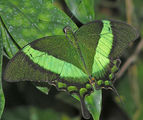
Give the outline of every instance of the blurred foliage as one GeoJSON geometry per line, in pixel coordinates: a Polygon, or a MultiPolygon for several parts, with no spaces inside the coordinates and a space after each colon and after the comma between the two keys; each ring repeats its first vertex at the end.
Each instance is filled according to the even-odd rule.
{"type": "Polygon", "coordinates": [[[8,110],[3,115],[4,120],[46,120],[50,118],[50,119],[57,120],[79,120],[79,117],[71,118],[65,114],[63,113],[61,113],[51,109],[42,109],[30,106],[29,107],[21,106],[20,107],[16,107],[8,110]]]}
{"type": "MultiPolygon", "coordinates": [[[[117,19],[125,21],[131,20],[131,24],[139,29],[142,39],[143,31],[143,1],[141,0],[94,0],[76,0],[72,1],[68,0],[63,1],[59,0],[20,0],[22,1],[14,0],[0,0],[0,14],[3,21],[0,25],[0,29],[2,32],[2,37],[5,56],[11,58],[18,50],[18,48],[21,48],[28,43],[43,36],[59,34],[64,34],[62,30],[65,26],[70,25],[73,30],[77,30],[77,26],[80,26],[79,21],[85,23],[91,20],[98,19],[117,19]],[[91,7],[88,2],[94,2],[94,6],[91,7]],[[128,9],[127,5],[128,6],[133,9],[128,9]],[[84,3],[88,4],[86,7],[84,3]],[[66,12],[70,17],[65,14],[66,12]],[[129,12],[132,15],[128,15],[129,12]],[[62,9],[65,13],[61,11],[62,9]],[[69,18],[71,17],[73,21],[69,18]],[[95,13],[92,11],[95,10],[95,13]]],[[[49,92],[49,89],[37,86],[39,89],[45,93],[48,93],[48,95],[41,93],[37,90],[31,85],[21,83],[19,84],[9,84],[4,81],[4,89],[6,100],[6,107],[3,115],[2,120],[49,120],[49,118],[53,120],[76,120],[83,119],[81,115],[79,115],[80,108],[79,101],[70,96],[66,93],[60,92],[62,93],[57,92],[53,87],[49,92]]],[[[143,82],[143,57],[141,53],[136,62],[131,65],[121,78],[117,80],[115,84],[118,91],[123,102],[121,105],[119,98],[108,91],[107,92],[103,91],[103,106],[101,114],[101,119],[106,120],[143,120],[143,86],[142,88],[143,82]]],[[[129,50],[122,57],[122,66],[135,49],[139,41],[136,41],[129,50]]],[[[4,103],[4,98],[0,91],[0,113],[1,113],[4,105],[1,101],[4,103]]],[[[3,65],[7,64],[7,60],[8,59],[4,58],[3,65]]],[[[0,58],[2,55],[2,51],[0,51],[0,58]]],[[[93,107],[97,110],[94,103],[93,107]]]]}
{"type": "Polygon", "coordinates": [[[2,39],[3,41],[2,32],[3,32],[1,28],[2,26],[1,19],[0,22],[0,118],[1,120],[1,115],[2,115],[5,104],[5,100],[3,92],[2,86],[1,82],[2,84],[2,70],[3,56],[3,43],[2,39]]]}
{"type": "Polygon", "coordinates": [[[63,32],[63,28],[68,25],[70,25],[73,29],[77,29],[76,25],[75,25],[69,17],[63,12],[53,5],[50,1],[32,0],[26,0],[28,1],[23,0],[19,1],[20,0],[10,1],[12,0],[4,1],[6,0],[1,0],[0,3],[0,13],[3,21],[5,25],[7,30],[15,41],[17,45],[21,48],[30,42],[34,40],[45,36],[58,35],[64,34],[63,32]]]}
{"type": "MultiPolygon", "coordinates": [[[[142,60],[138,60],[138,61],[137,65],[133,65],[128,71],[127,75],[123,77],[118,86],[118,90],[121,96],[122,102],[123,100],[123,105],[121,105],[121,106],[128,115],[131,120],[142,120],[143,118],[143,94],[142,96],[143,88],[142,86],[143,82],[143,64],[142,60]],[[134,71],[129,71],[132,69],[134,71]]],[[[118,104],[118,100],[116,98],[116,100],[118,104]]]]}
{"type": "Polygon", "coordinates": [[[95,0],[65,0],[66,3],[69,8],[74,15],[76,17],[77,17],[78,20],[80,20],[80,22],[84,23],[84,24],[90,21],[96,20],[95,19],[95,14],[94,7],[95,9],[94,3],[95,5],[95,0]]]}

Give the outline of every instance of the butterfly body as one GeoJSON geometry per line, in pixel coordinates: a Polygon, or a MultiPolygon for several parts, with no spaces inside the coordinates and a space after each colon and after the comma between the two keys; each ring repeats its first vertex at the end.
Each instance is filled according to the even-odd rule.
{"type": "Polygon", "coordinates": [[[124,23],[116,21],[104,20],[99,20],[84,25],[80,28],[74,33],[68,27],[64,28],[66,35],[45,37],[34,41],[26,46],[19,52],[15,55],[9,63],[6,68],[4,79],[11,82],[23,81],[46,82],[57,87],[58,90],[62,90],[67,91],[71,94],[76,94],[81,101],[82,106],[83,110],[83,114],[85,118],[89,118],[89,115],[85,107],[84,97],[94,91],[94,89],[99,89],[103,88],[108,89],[112,88],[115,75],[118,70],[120,62],[119,62],[118,58],[123,52],[130,42],[134,40],[138,37],[136,30],[130,26],[124,23]]]}

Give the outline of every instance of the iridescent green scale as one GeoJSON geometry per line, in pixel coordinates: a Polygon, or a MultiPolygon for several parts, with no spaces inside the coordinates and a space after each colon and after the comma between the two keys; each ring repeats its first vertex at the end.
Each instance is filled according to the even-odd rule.
{"type": "Polygon", "coordinates": [[[94,90],[93,88],[99,89],[102,88],[108,89],[113,87],[112,81],[115,79],[115,74],[118,70],[120,62],[118,58],[122,54],[129,43],[136,39],[138,35],[135,29],[129,25],[122,22],[109,20],[99,20],[97,21],[91,22],[82,26],[74,34],[69,27],[65,28],[66,35],[60,36],[50,36],[46,37],[36,40],[31,43],[27,45],[12,58],[6,68],[4,76],[4,80],[11,82],[24,81],[47,82],[51,85],[55,85],[58,90],[62,90],[67,91],[71,94],[76,94],[81,101],[82,111],[84,117],[89,118],[90,116],[88,111],[85,106],[84,99],[85,96],[90,94],[94,90]]]}

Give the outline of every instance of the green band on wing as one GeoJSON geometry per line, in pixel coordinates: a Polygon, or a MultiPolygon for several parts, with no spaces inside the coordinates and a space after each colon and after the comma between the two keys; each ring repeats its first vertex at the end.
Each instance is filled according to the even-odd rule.
{"type": "Polygon", "coordinates": [[[84,79],[81,79],[82,78],[88,78],[88,75],[87,75],[81,70],[77,67],[72,64],[65,61],[59,59],[51,55],[48,55],[48,53],[42,52],[34,49],[29,45],[27,45],[23,50],[24,53],[36,64],[37,64],[43,68],[47,70],[55,73],[60,75],[61,78],[77,78],[77,79],[79,78],[83,81],[80,82],[85,82],[88,80],[84,79]]]}
{"type": "Polygon", "coordinates": [[[111,28],[110,21],[106,20],[101,21],[103,22],[103,26],[102,30],[100,34],[100,38],[98,42],[98,44],[96,48],[96,52],[94,57],[94,61],[92,69],[92,74],[96,76],[94,77],[97,77],[98,78],[103,76],[105,71],[104,72],[105,67],[109,64],[110,60],[109,61],[108,57],[110,53],[112,48],[113,38],[112,30],[111,28]]]}

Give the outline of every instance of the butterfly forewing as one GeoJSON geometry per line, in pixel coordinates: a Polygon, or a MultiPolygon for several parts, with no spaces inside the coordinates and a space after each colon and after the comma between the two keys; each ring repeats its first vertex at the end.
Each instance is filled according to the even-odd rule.
{"type": "Polygon", "coordinates": [[[96,48],[98,44],[98,41],[100,37],[100,35],[103,25],[101,21],[96,21],[98,22],[95,22],[83,25],[80,29],[79,27],[79,30],[76,31],[75,35],[77,39],[80,49],[84,59],[85,63],[90,74],[92,74],[92,67],[94,59],[95,54],[96,52],[96,48]]]}
{"type": "MultiPolygon", "coordinates": [[[[69,43],[65,36],[55,36],[53,37],[46,37],[35,41],[25,47],[19,52],[15,55],[15,56],[11,61],[7,67],[5,77],[8,81],[8,79],[15,80],[18,75],[17,81],[19,80],[19,73],[21,73],[20,75],[23,76],[25,76],[20,79],[27,80],[33,80],[37,78],[30,79],[29,74],[31,66],[34,69],[38,71],[38,70],[41,71],[41,74],[45,72],[49,75],[47,76],[49,76],[53,75],[48,73],[50,72],[65,78],[84,78],[88,76],[83,72],[84,68],[78,54],[76,49],[69,43]],[[15,68],[17,72],[16,72],[12,74],[8,71],[10,71],[14,70],[15,68]],[[28,75],[29,79],[25,78],[25,79],[22,78],[27,77],[28,75]],[[21,65],[21,67],[19,67],[17,66],[21,65]],[[19,71],[18,67],[19,68],[21,69],[19,71]],[[11,76],[12,77],[7,77],[7,76],[11,76]],[[14,77],[15,79],[12,78],[14,77]],[[25,64],[25,68],[24,66],[25,64]]],[[[35,75],[36,78],[36,73],[34,73],[35,75]]]]}
{"type": "Polygon", "coordinates": [[[128,47],[129,43],[130,43],[135,40],[139,37],[139,35],[136,29],[129,25],[125,23],[118,21],[111,21],[111,27],[113,32],[114,38],[112,50],[110,54],[110,57],[114,59],[120,56],[124,53],[126,48],[128,47]]]}
{"type": "Polygon", "coordinates": [[[86,70],[84,67],[83,62],[81,59],[77,49],[66,39],[66,36],[51,36],[53,37],[48,37],[42,38],[33,42],[26,46],[12,58],[8,64],[5,71],[4,79],[11,82],[26,81],[43,82],[47,82],[50,84],[54,85],[60,90],[65,90],[69,92],[69,93],[76,94],[82,102],[81,102],[83,113],[83,114],[87,119],[90,116],[85,107],[84,98],[86,94],[90,94],[91,90],[92,92],[92,87],[89,83],[89,77],[87,73],[86,75],[86,70]]]}

